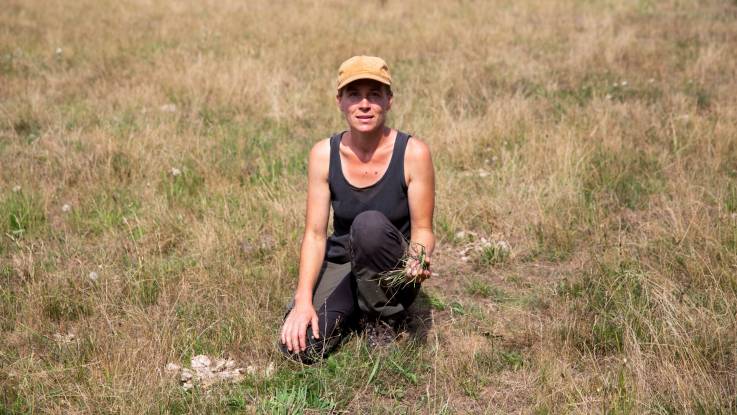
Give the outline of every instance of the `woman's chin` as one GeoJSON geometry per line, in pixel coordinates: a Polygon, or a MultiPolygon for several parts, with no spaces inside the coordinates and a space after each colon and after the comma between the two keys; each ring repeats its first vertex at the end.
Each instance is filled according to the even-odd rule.
{"type": "Polygon", "coordinates": [[[373,124],[367,124],[361,123],[359,124],[353,124],[352,123],[351,128],[355,131],[363,133],[369,133],[374,132],[382,128],[378,125],[371,123],[373,124]]]}

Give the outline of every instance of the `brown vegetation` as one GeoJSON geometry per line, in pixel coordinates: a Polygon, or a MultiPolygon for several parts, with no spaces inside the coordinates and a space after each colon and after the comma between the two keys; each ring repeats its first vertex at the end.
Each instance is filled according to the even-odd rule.
{"type": "Polygon", "coordinates": [[[0,9],[0,400],[6,413],[154,413],[346,411],[356,413],[737,413],[737,2],[724,0],[688,1],[409,1],[192,1],[54,2],[9,0],[0,9]],[[356,336],[333,357],[314,367],[300,367],[282,359],[274,347],[283,309],[294,288],[303,215],[306,155],[312,143],[344,127],[333,102],[335,69],[345,58],[358,53],[378,54],[388,60],[396,82],[391,124],[424,138],[433,150],[438,179],[436,225],[439,244],[423,299],[433,324],[425,341],[402,341],[387,349],[371,350],[356,336]],[[167,363],[183,364],[197,354],[228,358],[257,370],[238,383],[185,391],[165,370],[167,363]],[[262,374],[271,361],[277,366],[271,377],[262,374]]]}

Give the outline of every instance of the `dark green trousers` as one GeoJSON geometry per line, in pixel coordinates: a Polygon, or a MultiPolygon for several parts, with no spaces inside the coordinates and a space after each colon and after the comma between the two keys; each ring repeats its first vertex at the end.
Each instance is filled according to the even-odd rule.
{"type": "Polygon", "coordinates": [[[293,358],[308,363],[318,360],[333,350],[350,330],[355,327],[355,322],[362,316],[381,319],[401,318],[416,297],[420,288],[419,284],[409,284],[399,289],[387,287],[380,283],[381,274],[402,266],[402,259],[407,249],[407,242],[402,234],[382,213],[375,211],[366,211],[356,217],[351,227],[349,243],[350,262],[342,263],[324,262],[313,294],[313,305],[318,313],[320,338],[315,340],[309,327],[307,333],[307,351],[300,353],[291,353],[280,343],[281,351],[293,358]]]}

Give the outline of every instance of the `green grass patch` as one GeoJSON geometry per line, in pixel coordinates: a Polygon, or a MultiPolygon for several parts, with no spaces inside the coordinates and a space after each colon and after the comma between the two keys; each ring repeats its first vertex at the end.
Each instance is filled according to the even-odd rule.
{"type": "Polygon", "coordinates": [[[291,385],[275,389],[271,398],[265,401],[259,409],[265,413],[291,414],[296,413],[303,413],[309,411],[331,412],[336,407],[333,401],[324,399],[311,388],[306,385],[291,385]]]}
{"type": "Polygon", "coordinates": [[[614,265],[601,264],[586,273],[580,281],[571,281],[565,280],[558,285],[557,290],[558,295],[571,302],[571,313],[577,317],[564,334],[564,338],[581,351],[602,355],[622,353],[626,333],[632,333],[641,342],[646,343],[652,341],[653,328],[651,324],[652,306],[646,282],[647,276],[636,263],[623,262],[614,265]]]}
{"type": "Polygon", "coordinates": [[[112,133],[117,138],[121,140],[127,140],[134,134],[141,130],[138,119],[140,115],[138,111],[132,108],[118,111],[109,119],[104,122],[106,129],[112,133]]]}
{"type": "Polygon", "coordinates": [[[67,283],[54,286],[50,286],[45,289],[42,299],[42,308],[44,316],[56,322],[67,321],[75,321],[82,317],[86,317],[93,314],[92,306],[83,292],[72,284],[70,280],[66,282],[67,283]]]}
{"type": "MultiPolygon", "coordinates": [[[[177,283],[186,267],[193,266],[197,263],[191,258],[173,255],[165,258],[153,258],[142,262],[135,258],[125,256],[123,261],[128,269],[128,276],[123,293],[130,303],[144,307],[156,304],[161,294],[168,285],[177,283]]],[[[136,228],[133,228],[132,238],[136,238],[136,228]]]]}
{"type": "Polygon", "coordinates": [[[94,338],[86,334],[82,334],[67,342],[52,342],[49,339],[51,350],[51,359],[73,370],[72,374],[76,377],[75,381],[80,382],[85,382],[89,377],[88,368],[84,366],[95,358],[96,351],[94,338]]]}
{"type": "Polygon", "coordinates": [[[141,205],[139,201],[127,187],[119,187],[115,188],[101,190],[80,202],[80,207],[74,209],[71,217],[73,226],[76,231],[80,233],[89,233],[96,235],[118,228],[123,224],[126,217],[130,217],[136,214],[141,205]]]}
{"type": "Polygon", "coordinates": [[[576,241],[575,229],[572,224],[564,225],[552,221],[550,222],[539,222],[531,227],[532,235],[535,245],[526,260],[542,259],[553,262],[565,261],[571,257],[576,247],[575,241],[576,241]]]}
{"type": "Polygon", "coordinates": [[[13,124],[13,130],[20,139],[27,144],[30,144],[37,140],[41,135],[42,125],[38,120],[30,116],[26,116],[16,120],[13,124]]]}
{"type": "Polygon", "coordinates": [[[687,82],[687,83],[684,89],[685,94],[690,97],[693,101],[696,107],[700,111],[707,111],[711,108],[713,100],[712,93],[705,85],[692,82],[687,82]]]}
{"type": "Polygon", "coordinates": [[[64,125],[65,130],[70,131],[85,131],[99,125],[101,120],[98,112],[81,97],[70,97],[65,103],[60,105],[59,108],[63,115],[64,125]]]}
{"type": "Polygon", "coordinates": [[[729,213],[733,213],[737,212],[737,185],[733,181],[729,181],[727,185],[726,191],[724,197],[724,206],[729,213]]]}
{"type": "Polygon", "coordinates": [[[427,303],[431,308],[436,310],[441,311],[445,310],[447,306],[445,302],[441,297],[434,293],[430,293],[423,291],[427,294],[425,298],[427,303]]]}
{"type": "Polygon", "coordinates": [[[205,183],[205,176],[195,167],[195,163],[191,161],[185,161],[182,167],[178,167],[162,172],[160,182],[160,188],[167,200],[170,206],[182,207],[191,210],[198,210],[203,202],[205,183]]]}
{"type": "Polygon", "coordinates": [[[0,371],[0,415],[18,415],[35,413],[34,408],[21,393],[19,393],[18,388],[13,379],[9,378],[5,371],[0,371]]]}
{"type": "Polygon", "coordinates": [[[486,267],[507,262],[510,256],[510,250],[508,246],[497,242],[492,242],[491,245],[482,248],[479,258],[479,263],[481,267],[486,267]]]}
{"type": "Polygon", "coordinates": [[[23,190],[8,192],[0,203],[0,214],[3,220],[0,226],[3,234],[8,233],[15,237],[20,237],[31,234],[44,228],[46,224],[46,217],[42,203],[39,197],[34,194],[28,193],[23,190]]]}
{"type": "Polygon", "coordinates": [[[525,360],[521,351],[509,348],[492,346],[489,350],[477,351],[474,355],[473,359],[476,366],[484,375],[492,375],[504,371],[516,371],[522,369],[525,365],[525,360]]]}
{"type": "Polygon", "coordinates": [[[424,359],[423,348],[412,343],[401,345],[392,345],[389,349],[369,350],[359,337],[355,337],[343,345],[339,350],[320,363],[310,366],[291,367],[292,364],[277,371],[274,377],[259,388],[262,393],[269,398],[260,404],[260,410],[269,413],[292,413],[330,411],[340,410],[355,399],[355,390],[368,388],[374,395],[390,400],[396,405],[400,405],[406,400],[409,391],[424,383],[424,373],[428,372],[429,366],[424,359]]]}
{"type": "Polygon", "coordinates": [[[15,327],[16,314],[19,307],[18,300],[14,292],[10,290],[9,285],[0,286],[0,331],[6,331],[13,330],[15,327]]]}
{"type": "Polygon", "coordinates": [[[594,152],[589,161],[588,168],[584,170],[582,191],[585,202],[591,207],[602,207],[606,210],[621,208],[638,209],[645,207],[650,195],[662,189],[664,181],[660,164],[657,160],[641,151],[633,150],[627,150],[615,152],[600,148],[594,152]]]}
{"type": "Polygon", "coordinates": [[[504,302],[509,300],[510,296],[503,290],[497,287],[491,285],[479,279],[471,279],[466,286],[466,292],[471,295],[478,296],[490,299],[496,302],[504,302]]]}
{"type": "Polygon", "coordinates": [[[126,153],[119,151],[115,151],[110,156],[110,165],[114,177],[120,182],[126,184],[130,183],[131,178],[133,174],[133,162],[130,157],[126,153]]]}
{"type": "Polygon", "coordinates": [[[460,315],[460,316],[465,315],[467,311],[463,304],[457,301],[453,301],[449,303],[448,302],[447,307],[453,314],[460,315]]]}
{"type": "Polygon", "coordinates": [[[178,323],[178,327],[175,338],[174,346],[182,361],[189,361],[192,357],[200,354],[219,355],[229,347],[246,325],[239,317],[223,318],[217,304],[184,302],[177,305],[175,309],[175,314],[178,323]]]}
{"type": "Polygon", "coordinates": [[[623,366],[614,373],[609,374],[611,378],[606,384],[602,391],[604,398],[602,404],[602,413],[609,414],[630,414],[635,412],[637,403],[636,388],[631,374],[623,366]]]}
{"type": "Polygon", "coordinates": [[[558,116],[568,113],[571,109],[587,107],[594,99],[604,99],[616,102],[635,101],[641,101],[651,105],[657,103],[664,95],[662,90],[653,80],[643,81],[637,79],[625,80],[616,74],[606,73],[592,73],[586,74],[578,80],[573,80],[568,83],[564,82],[558,88],[549,90],[537,88],[532,89],[536,95],[547,98],[558,116]]]}

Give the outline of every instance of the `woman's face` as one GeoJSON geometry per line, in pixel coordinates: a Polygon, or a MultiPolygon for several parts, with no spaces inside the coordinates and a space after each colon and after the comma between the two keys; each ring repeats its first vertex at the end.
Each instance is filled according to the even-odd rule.
{"type": "Polygon", "coordinates": [[[372,80],[365,79],[353,82],[344,87],[341,94],[337,96],[337,102],[340,109],[343,113],[350,128],[357,131],[364,132],[371,132],[383,127],[386,119],[386,113],[391,109],[392,97],[388,90],[382,83],[372,80]]]}

